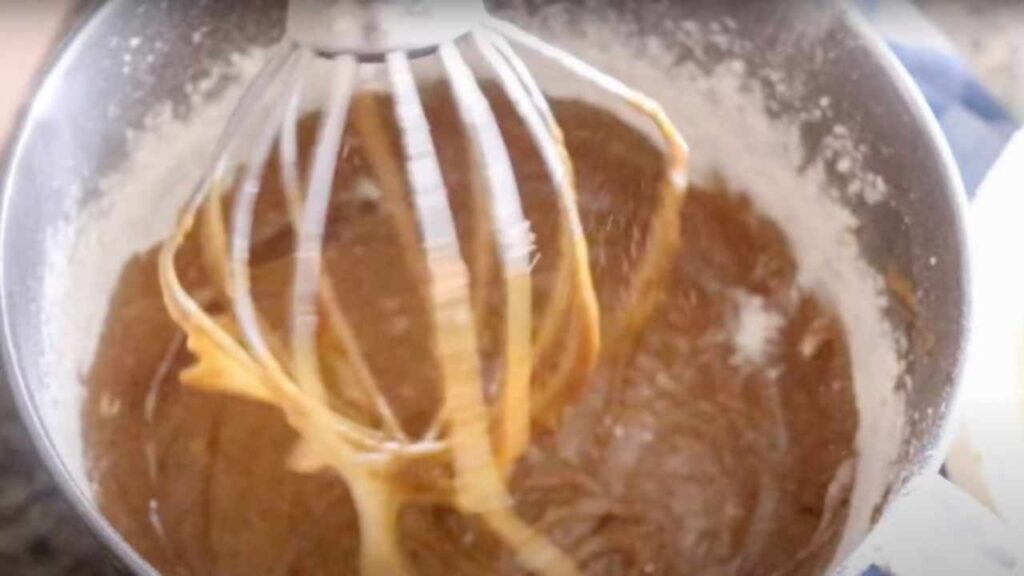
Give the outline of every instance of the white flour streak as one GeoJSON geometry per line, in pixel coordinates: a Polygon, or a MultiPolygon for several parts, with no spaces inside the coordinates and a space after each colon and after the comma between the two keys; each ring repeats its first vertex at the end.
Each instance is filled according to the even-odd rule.
{"type": "Polygon", "coordinates": [[[737,365],[755,367],[765,365],[778,342],[780,331],[786,322],[781,314],[768,308],[763,297],[742,291],[738,291],[733,295],[737,306],[737,314],[732,334],[734,353],[733,360],[737,365]]]}

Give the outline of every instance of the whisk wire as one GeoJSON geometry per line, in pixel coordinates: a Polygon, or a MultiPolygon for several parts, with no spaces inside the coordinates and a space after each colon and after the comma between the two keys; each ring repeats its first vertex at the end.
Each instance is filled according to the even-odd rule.
{"type": "Polygon", "coordinates": [[[292,317],[291,340],[296,380],[319,400],[326,400],[326,392],[322,379],[317,352],[316,333],[319,322],[317,299],[321,287],[323,243],[329,205],[342,142],[342,138],[356,81],[358,65],[353,56],[340,56],[334,62],[333,79],[325,119],[320,128],[314,154],[308,190],[303,201],[303,210],[297,234],[291,308],[292,317]]]}
{"type": "MultiPolygon", "coordinates": [[[[266,381],[278,387],[276,393],[286,395],[307,413],[314,404],[297,392],[286,370],[272,352],[272,347],[263,331],[264,327],[251,292],[249,262],[255,209],[265,168],[286,111],[288,99],[280,90],[270,90],[273,99],[269,116],[264,118],[251,152],[244,166],[242,181],[235,194],[231,218],[231,242],[230,257],[232,292],[232,310],[243,340],[256,361],[272,375],[266,381]]],[[[385,440],[379,432],[342,418],[321,416],[331,422],[329,427],[358,445],[381,446],[385,440]]],[[[287,60],[291,65],[283,70],[284,86],[289,86],[298,72],[295,53],[290,53],[287,60]]],[[[314,409],[315,414],[323,411],[314,409]]]]}
{"type": "MultiPolygon", "coordinates": [[[[270,101],[278,95],[274,87],[280,85],[282,77],[288,74],[290,64],[300,57],[301,50],[294,46],[284,45],[274,49],[268,57],[267,63],[256,75],[249,86],[242,95],[235,109],[229,118],[215,148],[220,151],[209,174],[208,180],[224,184],[244,159],[240,151],[246,139],[241,137],[246,124],[250,122],[255,111],[267,106],[270,101]]],[[[209,188],[204,186],[193,200],[198,203],[202,201],[209,188]]]]}
{"type": "Polygon", "coordinates": [[[502,467],[507,470],[511,462],[510,455],[520,454],[529,441],[530,425],[530,383],[532,370],[531,331],[532,301],[530,273],[530,260],[533,247],[533,237],[523,209],[510,155],[493,112],[481,88],[456,47],[449,43],[440,47],[440,55],[445,68],[459,114],[487,185],[487,204],[490,208],[493,233],[497,237],[501,259],[505,298],[505,330],[504,379],[497,405],[497,412],[501,434],[498,452],[502,467]]]}
{"type": "Polygon", "coordinates": [[[396,116],[400,128],[410,187],[427,255],[430,292],[433,304],[430,308],[434,345],[444,384],[445,415],[448,420],[460,507],[467,511],[480,511],[504,506],[507,496],[494,492],[501,484],[500,479],[491,477],[492,468],[487,461],[493,459],[487,428],[477,342],[470,301],[468,271],[460,253],[454,221],[427,119],[407,55],[392,52],[387,58],[387,66],[392,83],[396,116]]]}
{"type": "MultiPolygon", "coordinates": [[[[389,434],[402,443],[409,440],[378,384],[363,354],[357,338],[347,317],[341,308],[332,284],[325,270],[319,288],[319,302],[329,332],[334,340],[336,354],[325,359],[337,368],[339,373],[350,370],[351,379],[341,385],[354,384],[352,388],[343,391],[349,394],[362,394],[370,403],[389,434]]],[[[300,75],[290,97],[282,126],[278,152],[280,161],[281,182],[285,197],[285,204],[293,229],[299,230],[303,216],[303,191],[299,173],[298,132],[300,108],[305,79],[300,75]]],[[[303,67],[312,56],[304,53],[299,65],[303,67]]]]}
{"type": "Polygon", "coordinates": [[[486,524],[514,547],[518,561],[528,569],[566,576],[578,574],[572,559],[520,519],[511,508],[511,499],[491,443],[489,415],[484,400],[481,369],[470,296],[468,271],[459,251],[453,218],[426,117],[407,58],[404,54],[391,54],[386,58],[392,80],[397,119],[401,130],[410,183],[426,246],[432,298],[431,313],[436,351],[444,381],[445,409],[455,478],[455,503],[462,512],[480,514],[486,524]]]}
{"type": "Polygon", "coordinates": [[[645,324],[659,302],[661,281],[670,268],[680,246],[680,211],[688,183],[689,161],[689,148],[663,109],[656,101],[629,87],[620,80],[597,69],[572,54],[547,43],[512,24],[489,16],[483,24],[486,28],[530,49],[619,98],[652,120],[666,142],[667,167],[647,242],[647,247],[631,282],[622,314],[616,319],[606,342],[606,351],[609,356],[622,357],[636,341],[639,331],[645,324]]]}
{"type": "MultiPolygon", "coordinates": [[[[262,328],[250,288],[250,273],[249,266],[252,231],[255,214],[256,202],[262,188],[261,183],[265,167],[269,158],[285,109],[286,100],[281,95],[281,85],[288,87],[289,83],[279,84],[269,91],[273,100],[269,118],[265,118],[244,165],[241,184],[236,192],[231,219],[230,257],[233,292],[233,310],[243,337],[250,351],[259,359],[275,360],[268,344],[262,333],[262,328]]],[[[285,71],[285,78],[291,80],[295,69],[285,71]]],[[[294,54],[290,54],[288,60],[294,62],[294,54]]]]}
{"type": "MultiPolygon", "coordinates": [[[[300,109],[305,87],[305,75],[300,73],[299,77],[293,87],[287,105],[282,126],[281,135],[278,141],[278,151],[281,173],[281,182],[285,195],[286,206],[293,227],[298,228],[301,217],[302,185],[299,170],[298,131],[300,109]]],[[[304,54],[299,64],[300,70],[304,70],[310,55],[304,54]]]]}
{"type": "MultiPolygon", "coordinates": [[[[474,32],[474,39],[485,60],[491,67],[538,150],[555,188],[562,221],[558,235],[560,256],[549,300],[541,315],[534,346],[538,361],[555,359],[556,368],[552,376],[546,381],[538,399],[560,396],[569,383],[573,367],[579,362],[586,365],[594,362],[600,338],[599,315],[590,266],[587,244],[578,210],[573,167],[559,126],[548,103],[523,63],[500,36],[486,31],[474,32]],[[559,336],[568,333],[572,342],[567,346],[559,346],[559,336]],[[575,341],[580,336],[587,341],[579,346],[575,341]]],[[[532,407],[533,417],[549,423],[558,418],[557,410],[552,410],[548,401],[535,401],[532,407]]]]}

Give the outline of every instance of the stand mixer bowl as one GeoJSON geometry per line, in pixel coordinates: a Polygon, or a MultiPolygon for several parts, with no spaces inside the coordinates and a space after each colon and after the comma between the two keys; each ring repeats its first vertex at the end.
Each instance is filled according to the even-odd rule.
{"type": "MultiPolygon", "coordinates": [[[[206,2],[143,3],[115,0],[104,4],[66,45],[48,71],[23,121],[3,174],[0,222],[0,314],[6,377],[41,454],[66,495],[105,543],[137,574],[153,572],[98,511],[83,465],[81,430],[75,415],[80,409],[80,382],[53,380],[39,361],[49,343],[39,311],[45,306],[44,282],[49,242],[103,194],[99,183],[122,163],[131,145],[127,133],[142,128],[152,110],[169,102],[177,115],[190,113],[189,87],[237,53],[274,43],[284,31],[285,2],[269,0],[206,2]]],[[[796,2],[750,3],[742,1],[686,0],[659,7],[657,18],[648,16],[647,2],[581,2],[561,0],[544,8],[564,11],[566,23],[589,11],[600,10],[633,25],[637,38],[671,44],[681,22],[710,29],[724,21],[753,48],[739,56],[767,97],[769,115],[790,118],[826,99],[831,103],[832,122],[849,127],[858,141],[866,143],[864,164],[888,184],[889,198],[879,205],[850,205],[859,220],[858,239],[865,256],[877,270],[897,269],[918,289],[917,314],[931,335],[924,350],[912,338],[905,372],[914,385],[907,388],[898,462],[887,493],[894,494],[914,476],[936,471],[947,438],[967,329],[967,269],[963,224],[964,198],[957,170],[927,106],[908,76],[858,17],[838,5],[796,2]],[[805,88],[796,96],[774,89],[771,79],[757,73],[772,68],[805,88]],[[821,46],[827,46],[829,58],[821,58],[821,46]]],[[[796,120],[807,157],[814,157],[827,129],[819,123],[796,120]]],[[[505,0],[488,3],[503,17],[534,9],[532,3],[505,0]]],[[[734,55],[717,54],[713,47],[701,52],[702,65],[711,68],[734,55]]],[[[693,56],[694,46],[679,46],[680,60],[693,56]]],[[[888,500],[873,502],[875,520],[888,500]]]]}

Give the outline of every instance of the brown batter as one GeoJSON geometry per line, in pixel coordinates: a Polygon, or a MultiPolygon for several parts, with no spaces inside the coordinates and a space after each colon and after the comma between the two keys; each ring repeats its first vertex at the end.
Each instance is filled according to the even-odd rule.
{"type": "MultiPolygon", "coordinates": [[[[832,480],[853,462],[856,419],[846,342],[834,314],[794,286],[795,265],[783,236],[742,198],[714,185],[691,191],[683,213],[683,252],[664,289],[664,299],[636,349],[622,364],[605,361],[581,388],[583,392],[556,433],[538,433],[511,481],[518,512],[574,557],[587,574],[816,574],[827,564],[845,517],[849,484],[832,480]],[[762,298],[766,308],[784,318],[762,361],[742,359],[733,342],[741,295],[762,298]]],[[[344,482],[334,475],[301,476],[284,467],[296,437],[274,409],[180,387],[176,374],[191,361],[161,299],[154,252],[137,257],[124,270],[91,375],[85,425],[90,467],[104,513],[146,559],[165,574],[268,575],[357,574],[359,530],[344,482]]],[[[402,256],[392,222],[369,180],[358,138],[348,138],[336,183],[326,253],[330,273],[388,398],[411,431],[424,428],[437,405],[437,376],[424,335],[426,315],[402,256]]],[[[614,318],[646,235],[663,166],[660,152],[645,137],[609,114],[577,101],[555,105],[578,173],[582,211],[603,319],[614,318]]],[[[478,524],[444,507],[411,506],[402,513],[401,542],[419,575],[520,574],[510,554],[478,524]]],[[[494,99],[514,159],[527,213],[537,237],[539,258],[534,272],[537,308],[545,304],[555,259],[556,202],[545,171],[505,101],[494,99]]],[[[278,177],[271,169],[266,178],[257,227],[253,285],[258,303],[272,325],[280,326],[289,286],[290,233],[281,224],[278,177]]],[[[464,241],[474,233],[468,214],[473,208],[458,123],[444,88],[428,90],[425,99],[464,241]]],[[[197,294],[206,284],[191,245],[179,264],[197,294]]],[[[488,370],[493,370],[497,317],[481,338],[488,370]]],[[[300,132],[305,147],[312,142],[312,120],[300,132]]]]}

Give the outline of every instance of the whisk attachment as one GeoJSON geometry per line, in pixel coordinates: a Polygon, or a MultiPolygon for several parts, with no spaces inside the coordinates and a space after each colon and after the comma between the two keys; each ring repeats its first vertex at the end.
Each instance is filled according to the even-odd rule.
{"type": "Polygon", "coordinates": [[[186,207],[176,232],[163,245],[159,271],[166,305],[197,362],[180,375],[184,384],[275,406],[300,438],[289,464],[297,472],[333,471],[347,481],[360,521],[363,575],[413,575],[398,539],[398,514],[407,502],[447,505],[478,518],[504,543],[524,569],[547,576],[579,574],[573,560],[515,513],[506,478],[529,445],[534,426],[553,427],[575,394],[573,374],[593,368],[601,353],[626,350],[655,308],[658,287],[678,249],[679,211],[686,185],[686,144],[656,103],[562,51],[484,13],[448,13],[460,2],[435,4],[439,12],[404,12],[403,2],[363,4],[306,0],[292,3],[289,39],[274,55],[243,98],[225,132],[217,161],[186,207]],[[667,171],[645,251],[623,307],[604,336],[577,197],[573,165],[555,114],[513,45],[526,47],[631,104],[654,120],[666,139],[667,171]],[[323,251],[338,170],[350,124],[359,133],[368,165],[381,185],[383,201],[409,267],[422,284],[416,291],[429,313],[430,347],[441,375],[443,400],[429,427],[415,435],[392,410],[326,270],[323,251]],[[534,239],[499,122],[459,44],[468,39],[482,57],[530,135],[556,190],[559,210],[558,253],[551,295],[539,313],[534,312],[532,277],[534,239]],[[469,164],[478,177],[479,225],[471,247],[461,247],[453,209],[410,56],[426,50],[437,52],[468,146],[469,164]],[[251,285],[255,211],[275,146],[288,226],[294,239],[288,321],[282,338],[259,313],[251,285]],[[503,293],[502,353],[497,396],[487,398],[480,352],[481,287],[473,282],[497,274],[503,293]],[[313,59],[330,59],[331,78],[305,183],[302,177],[297,133],[307,69],[313,59]],[[175,259],[198,220],[201,259],[223,306],[212,306],[184,288],[175,259]],[[359,97],[364,74],[384,70],[400,142],[390,142],[376,101],[359,97]],[[345,5],[357,19],[324,21],[358,26],[359,34],[342,38],[312,17],[345,5]],[[541,361],[555,367],[542,379],[533,369],[541,361]],[[410,22],[425,25],[418,35],[406,36],[410,22]],[[349,38],[364,38],[358,45],[344,43],[349,38]]]}
{"type": "MultiPolygon", "coordinates": [[[[617,79],[593,67],[567,52],[549,44],[513,25],[495,18],[487,18],[484,26],[500,35],[495,45],[504,52],[511,62],[519,60],[500,37],[503,36],[526,47],[555,62],[621,100],[652,120],[666,143],[666,171],[659,193],[659,204],[656,210],[643,260],[634,276],[623,313],[617,321],[605,345],[612,354],[621,354],[630,347],[656,307],[659,300],[658,288],[679,249],[681,220],[680,212],[689,182],[689,147],[660,104],[617,79]]],[[[533,85],[532,96],[539,110],[547,109],[543,97],[523,65],[519,64],[520,78],[526,86],[533,85]]]]}

